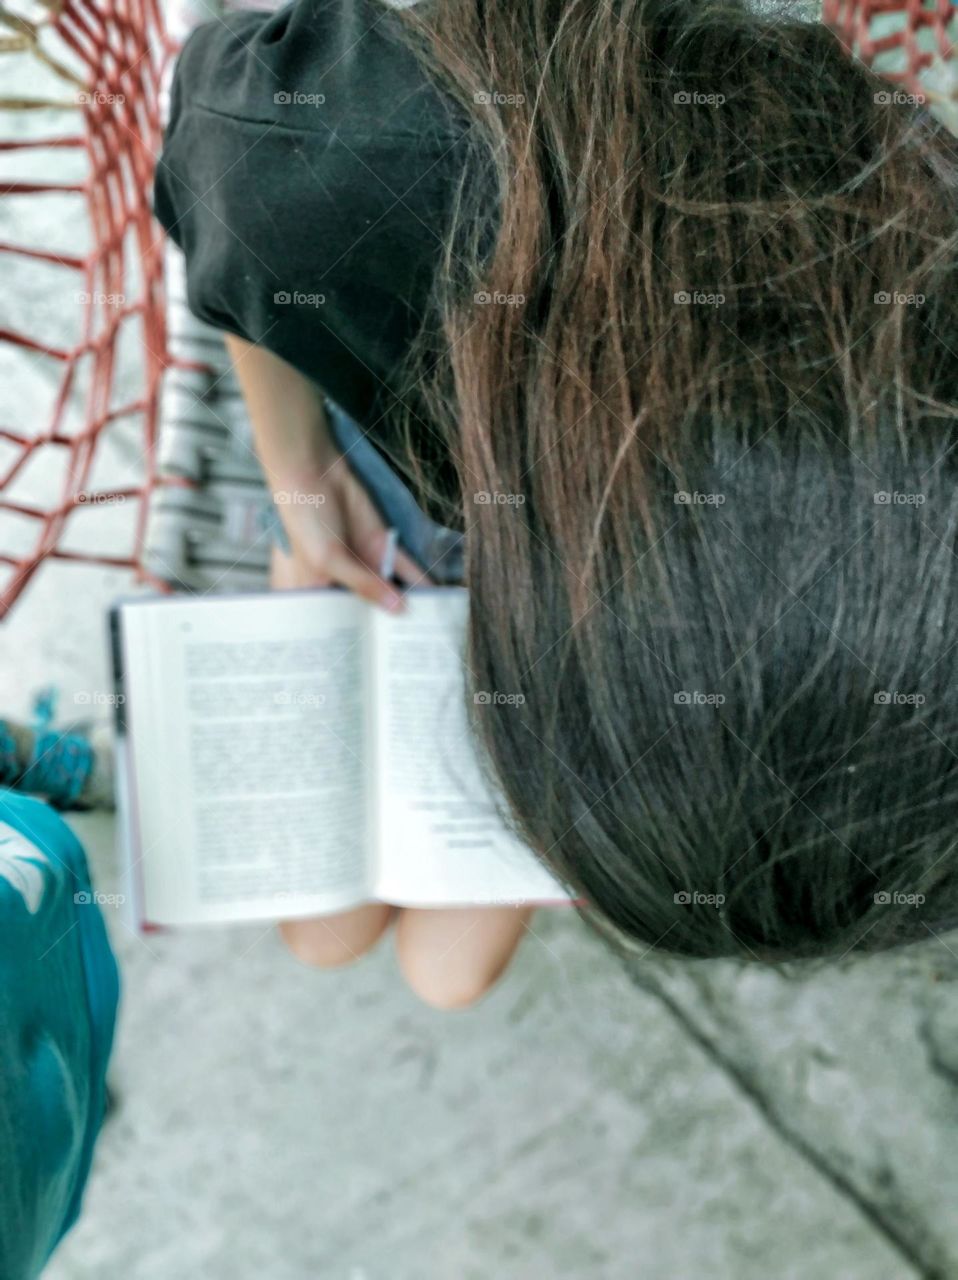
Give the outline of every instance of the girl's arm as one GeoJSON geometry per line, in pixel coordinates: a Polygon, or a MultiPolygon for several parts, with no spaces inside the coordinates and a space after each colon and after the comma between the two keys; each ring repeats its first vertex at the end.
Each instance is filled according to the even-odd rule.
{"type": "MultiPolygon", "coordinates": [[[[227,333],[225,342],[250,415],[255,445],[289,542],[293,561],[291,586],[342,585],[393,611],[402,607],[402,595],[378,575],[388,532],[376,508],[336,444],[318,387],[284,360],[264,348],[227,333]]],[[[404,552],[396,556],[396,576],[409,583],[424,577],[404,552]]]]}

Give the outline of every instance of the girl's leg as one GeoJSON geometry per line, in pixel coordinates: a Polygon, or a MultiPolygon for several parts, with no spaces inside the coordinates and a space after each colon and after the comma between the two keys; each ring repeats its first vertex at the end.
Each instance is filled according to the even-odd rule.
{"type": "Polygon", "coordinates": [[[292,954],[304,964],[327,968],[349,964],[371,948],[387,928],[393,912],[390,904],[372,903],[352,910],[328,917],[281,921],[279,925],[280,934],[292,954]]]}
{"type": "Polygon", "coordinates": [[[532,907],[511,908],[469,907],[433,909],[406,909],[399,913],[396,931],[397,953],[401,970],[409,985],[424,1002],[440,1009],[463,1008],[474,1003],[491,988],[506,968],[522,937],[534,911],[532,907]]]}

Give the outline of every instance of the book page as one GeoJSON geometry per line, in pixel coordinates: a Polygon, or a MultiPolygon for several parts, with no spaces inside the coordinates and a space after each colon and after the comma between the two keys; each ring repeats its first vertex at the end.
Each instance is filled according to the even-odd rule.
{"type": "Polygon", "coordinates": [[[463,652],[468,605],[468,593],[459,587],[409,591],[403,616],[376,615],[373,696],[376,726],[376,797],[379,854],[375,884],[377,898],[403,905],[511,904],[526,900],[561,901],[568,896],[528,849],[505,827],[497,801],[483,777],[466,712],[463,652]]]}
{"type": "Polygon", "coordinates": [[[127,723],[138,834],[143,916],[152,923],[178,923],[280,918],[334,912],[367,898],[370,836],[365,789],[367,745],[365,685],[370,609],[360,598],[340,591],[310,591],[139,602],[122,606],[127,723]]]}

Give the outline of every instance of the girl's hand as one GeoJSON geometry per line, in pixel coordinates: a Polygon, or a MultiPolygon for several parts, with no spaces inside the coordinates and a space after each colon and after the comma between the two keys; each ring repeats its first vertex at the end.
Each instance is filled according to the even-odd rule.
{"type": "MultiPolygon", "coordinates": [[[[288,561],[282,573],[285,587],[337,585],[349,588],[369,600],[395,612],[403,607],[402,594],[379,576],[389,532],[373,502],[349,466],[348,459],[338,452],[330,439],[330,451],[320,467],[290,479],[286,488],[274,483],[273,496],[289,542],[288,561]]],[[[411,584],[429,580],[405,552],[397,551],[394,574],[401,582],[411,584]]]]}
{"type": "MultiPolygon", "coordinates": [[[[402,609],[402,594],[378,575],[388,534],[385,525],[369,495],[353,473],[332,434],[319,389],[307,378],[269,350],[228,334],[224,338],[250,414],[256,448],[289,541],[289,555],[282,569],[282,585],[290,588],[339,584],[390,610],[402,609]]],[[[411,584],[428,580],[406,553],[396,552],[395,573],[400,582],[411,584]]]]}

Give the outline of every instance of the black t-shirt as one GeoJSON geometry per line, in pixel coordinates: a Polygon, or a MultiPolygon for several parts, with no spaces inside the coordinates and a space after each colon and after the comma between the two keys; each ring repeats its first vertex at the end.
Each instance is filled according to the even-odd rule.
{"type": "Polygon", "coordinates": [[[464,166],[467,125],[426,77],[418,61],[396,35],[397,16],[373,0],[297,0],[276,13],[241,13],[203,26],[190,35],[179,58],[172,89],[171,115],[155,180],[154,204],[157,217],[187,257],[189,306],[202,320],[271,349],[314,380],[360,423],[373,428],[404,388],[395,380],[414,333],[427,321],[428,303],[455,190],[464,166]]]}

